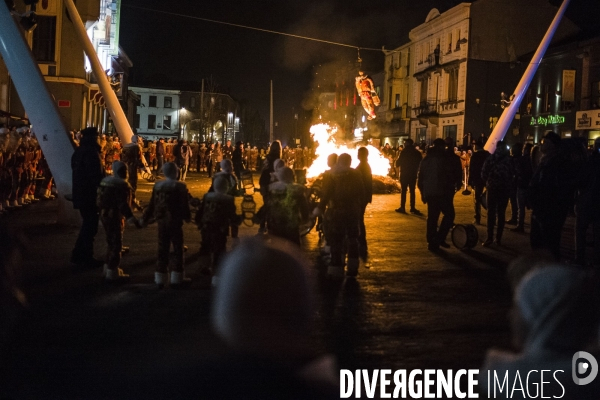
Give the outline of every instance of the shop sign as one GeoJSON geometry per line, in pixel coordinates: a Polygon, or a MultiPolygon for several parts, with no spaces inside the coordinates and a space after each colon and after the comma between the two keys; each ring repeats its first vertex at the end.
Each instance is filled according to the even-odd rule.
{"type": "Polygon", "coordinates": [[[580,111],[576,113],[576,130],[596,129],[600,129],[600,110],[589,110],[585,111],[580,111]]]}
{"type": "Polygon", "coordinates": [[[531,126],[540,125],[545,126],[550,125],[554,125],[561,124],[565,122],[565,117],[560,115],[550,115],[546,116],[532,117],[530,124],[531,126]]]}

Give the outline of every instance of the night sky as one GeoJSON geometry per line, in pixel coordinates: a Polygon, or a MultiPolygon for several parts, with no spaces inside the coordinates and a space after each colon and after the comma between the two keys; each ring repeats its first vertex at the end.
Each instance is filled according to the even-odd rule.
{"type": "MultiPolygon", "coordinates": [[[[354,63],[358,57],[355,49],[314,42],[137,9],[129,6],[137,6],[285,32],[364,47],[392,49],[408,42],[408,31],[424,22],[429,11],[434,7],[443,12],[462,2],[454,0],[374,0],[370,1],[312,0],[297,1],[279,0],[230,1],[180,0],[175,1],[153,0],[122,0],[120,43],[134,63],[134,83],[153,83],[156,87],[167,81],[198,81],[212,77],[213,81],[229,91],[232,96],[239,100],[247,99],[258,109],[268,125],[269,95],[269,80],[274,81],[275,121],[279,121],[279,131],[291,130],[294,113],[301,107],[310,87],[313,66],[334,63],[354,63]]],[[[591,29],[598,26],[589,7],[598,8],[598,0],[572,0],[566,15],[584,28],[591,29]]],[[[362,50],[363,69],[370,73],[375,73],[383,69],[383,52],[362,50]]],[[[554,4],[560,4],[561,0],[549,0],[554,4]]]]}

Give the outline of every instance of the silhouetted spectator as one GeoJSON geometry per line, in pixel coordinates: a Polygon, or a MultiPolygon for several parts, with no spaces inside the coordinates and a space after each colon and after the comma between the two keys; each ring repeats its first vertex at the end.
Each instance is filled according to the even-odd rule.
{"type": "Polygon", "coordinates": [[[367,147],[360,147],[357,153],[359,164],[356,168],[362,178],[363,186],[365,191],[364,204],[362,211],[359,229],[359,235],[358,239],[359,243],[359,255],[363,261],[366,261],[368,256],[368,249],[366,237],[366,231],[364,217],[367,205],[372,202],[373,188],[373,181],[371,168],[368,162],[368,157],[369,153],[367,147]]]}
{"type": "Polygon", "coordinates": [[[487,223],[487,238],[483,245],[488,246],[494,242],[494,228],[497,219],[496,243],[500,246],[505,222],[505,214],[512,186],[514,183],[514,166],[513,161],[509,155],[506,144],[501,140],[497,145],[495,153],[487,158],[483,166],[481,175],[483,180],[486,182],[488,214],[487,223]]]}
{"type": "Polygon", "coordinates": [[[78,237],[71,255],[71,262],[79,267],[102,267],[103,262],[94,258],[93,251],[94,238],[98,231],[99,215],[99,210],[96,204],[97,189],[105,174],[100,158],[100,147],[97,142],[98,132],[96,127],[90,127],[81,131],[81,138],[79,146],[75,150],[71,158],[72,176],[72,199],[74,208],[79,210],[82,218],[82,223],[78,237]]]}
{"type": "Polygon", "coordinates": [[[414,147],[414,143],[412,139],[408,139],[404,141],[404,148],[400,154],[398,161],[400,169],[401,197],[401,202],[400,207],[394,211],[401,213],[406,213],[405,207],[406,203],[406,194],[410,189],[410,212],[416,214],[420,214],[420,211],[416,209],[416,184],[419,167],[423,157],[421,153],[414,147]]]}
{"type": "Polygon", "coordinates": [[[538,168],[533,177],[528,192],[528,201],[532,210],[531,229],[530,237],[532,249],[545,249],[551,252],[556,259],[560,259],[560,246],[561,232],[574,198],[574,183],[573,168],[570,161],[564,151],[561,151],[561,139],[559,135],[553,132],[548,132],[542,141],[541,151],[543,155],[538,168]]]}
{"type": "MultiPolygon", "coordinates": [[[[510,230],[517,232],[524,232],[524,225],[526,209],[526,195],[533,173],[533,169],[531,161],[531,150],[533,145],[527,142],[522,148],[522,156],[518,157],[514,156],[515,166],[515,177],[517,189],[516,195],[517,199],[518,211],[517,226],[510,230]]],[[[513,148],[513,154],[516,154],[516,150],[517,144],[513,148]]]]}
{"type": "Polygon", "coordinates": [[[233,398],[237,395],[241,398],[339,398],[334,360],[331,356],[320,356],[310,344],[312,333],[312,295],[307,262],[294,245],[275,239],[270,243],[255,239],[241,243],[226,259],[219,273],[219,281],[214,298],[211,317],[214,329],[230,348],[234,358],[215,366],[213,370],[221,384],[214,384],[206,391],[200,390],[202,397],[233,398]],[[237,382],[234,386],[225,382],[237,382]]]}
{"type": "Polygon", "coordinates": [[[475,144],[473,155],[471,157],[469,167],[469,177],[468,184],[474,189],[474,206],[475,208],[474,223],[478,225],[481,223],[481,199],[485,186],[485,181],[481,176],[481,171],[486,160],[490,155],[488,151],[484,150],[482,142],[478,141],[475,144]]]}
{"type": "Polygon", "coordinates": [[[447,234],[454,224],[455,213],[453,199],[456,189],[461,186],[462,168],[459,157],[453,153],[448,153],[445,148],[446,144],[443,139],[436,139],[433,143],[433,147],[428,150],[427,155],[421,162],[417,184],[422,196],[423,203],[428,204],[427,231],[426,236],[429,250],[436,251],[441,246],[447,248],[451,247],[446,242],[447,234]],[[444,214],[438,230],[438,221],[440,213],[444,214]]]}
{"type": "MultiPolygon", "coordinates": [[[[509,198],[509,202],[511,209],[511,218],[505,223],[508,225],[518,225],[518,214],[519,210],[518,208],[517,193],[516,172],[514,176],[510,186],[509,198]]],[[[522,143],[516,143],[510,151],[510,156],[513,163],[513,169],[516,171],[516,166],[518,159],[522,157],[522,151],[523,147],[522,143]]]]}
{"type": "Polygon", "coordinates": [[[557,265],[549,265],[536,268],[527,273],[518,285],[515,292],[511,317],[513,344],[516,352],[502,351],[493,349],[488,352],[479,380],[481,393],[494,398],[537,398],[541,388],[531,382],[541,382],[541,370],[549,370],[543,381],[543,396],[548,398],[597,399],[600,392],[600,380],[581,386],[573,383],[573,367],[579,364],[573,361],[574,355],[580,351],[592,352],[598,360],[598,327],[600,304],[597,278],[579,270],[557,265]],[[496,395],[488,384],[493,384],[494,380],[488,381],[488,371],[493,378],[495,374],[503,380],[508,371],[508,384],[501,393],[496,385],[496,395]],[[525,385],[525,376],[528,383],[526,391],[512,390],[513,384],[518,379],[517,372],[525,385]]]}
{"type": "Polygon", "coordinates": [[[580,183],[576,203],[576,230],[575,234],[576,252],[576,257],[575,262],[580,265],[586,265],[586,244],[587,229],[591,224],[593,232],[593,255],[592,264],[596,267],[600,267],[600,138],[596,138],[594,143],[593,152],[586,166],[583,170],[582,182],[580,183]]]}

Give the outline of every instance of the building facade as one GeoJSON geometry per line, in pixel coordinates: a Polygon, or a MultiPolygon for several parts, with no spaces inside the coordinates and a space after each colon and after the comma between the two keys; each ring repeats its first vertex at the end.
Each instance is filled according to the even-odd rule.
{"type": "MultiPolygon", "coordinates": [[[[23,33],[30,47],[50,91],[57,103],[58,109],[67,129],[76,130],[95,125],[102,131],[113,128],[104,106],[104,101],[90,67],[82,46],[62,0],[49,0],[38,2],[35,9],[37,25],[23,33]]],[[[121,104],[126,112],[129,101],[126,84],[128,72],[132,64],[118,44],[120,0],[79,0],[76,5],[104,69],[107,70],[121,104]]],[[[16,117],[25,118],[27,113],[23,108],[4,63],[0,61],[0,110],[16,117]]],[[[18,0],[14,2],[18,13],[24,13],[33,9],[22,0],[18,0]]]]}
{"type": "Polygon", "coordinates": [[[377,112],[377,124],[380,130],[383,143],[390,143],[393,147],[403,144],[404,140],[410,136],[410,124],[412,105],[412,86],[413,82],[411,58],[411,45],[409,43],[393,50],[385,52],[384,76],[382,85],[381,105],[377,112]]]}
{"type": "Polygon", "coordinates": [[[238,102],[227,94],[210,91],[201,92],[183,90],[181,93],[181,104],[182,110],[180,115],[182,130],[182,137],[188,140],[194,140],[200,142],[225,142],[230,139],[233,143],[242,138],[242,125],[240,118],[240,112],[238,102]]]}
{"type": "Polygon", "coordinates": [[[138,96],[140,104],[137,108],[133,126],[136,132],[147,139],[155,140],[160,137],[179,138],[182,127],[180,124],[181,113],[185,113],[185,109],[181,109],[180,102],[181,91],[176,90],[136,87],[130,86],[130,90],[138,96]]]}
{"type": "MultiPolygon", "coordinates": [[[[558,9],[544,0],[532,0],[525,3],[517,0],[507,0],[500,3],[492,0],[481,0],[471,3],[462,3],[443,13],[433,8],[423,23],[409,32],[411,51],[414,56],[411,62],[413,78],[410,101],[412,105],[410,135],[418,143],[430,143],[437,138],[451,137],[459,144],[466,144],[475,139],[489,136],[503,110],[501,93],[512,94],[527,65],[521,57],[535,51],[558,9]]],[[[563,19],[553,39],[554,43],[576,35],[580,30],[568,19],[563,19]]],[[[518,131],[519,123],[516,119],[512,129],[518,131]]]]}

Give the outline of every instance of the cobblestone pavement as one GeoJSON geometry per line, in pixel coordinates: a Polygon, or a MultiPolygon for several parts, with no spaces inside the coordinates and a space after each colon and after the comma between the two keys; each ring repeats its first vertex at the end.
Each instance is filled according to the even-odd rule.
{"type": "MultiPolygon", "coordinates": [[[[133,277],[128,284],[116,286],[104,284],[99,271],[74,271],[67,263],[78,229],[59,226],[54,223],[56,202],[41,202],[3,217],[1,222],[27,239],[19,276],[30,306],[12,321],[11,341],[2,350],[0,363],[5,381],[0,387],[0,397],[11,394],[17,398],[40,397],[58,383],[73,382],[71,390],[85,398],[86,388],[105,384],[109,376],[130,377],[151,374],[166,368],[218,356],[224,348],[209,329],[210,284],[199,272],[204,261],[198,255],[200,236],[194,224],[186,224],[184,232],[189,250],[186,255],[186,269],[194,281],[187,290],[157,289],[153,283],[157,236],[156,225],[140,230],[126,227],[125,242],[132,250],[123,258],[122,267],[133,277]]],[[[530,253],[527,234],[506,232],[502,247],[477,247],[466,253],[453,248],[434,254],[427,251],[425,239],[425,216],[403,215],[394,212],[399,202],[399,195],[376,195],[367,210],[366,222],[370,256],[369,263],[361,266],[358,279],[335,284],[325,278],[323,266],[318,261],[319,237],[314,231],[304,238],[302,248],[312,261],[316,302],[314,346],[322,351],[336,354],[341,368],[479,368],[486,349],[492,346],[508,346],[508,313],[511,297],[506,276],[507,264],[519,255],[530,253]]],[[[457,194],[455,201],[457,212],[456,223],[470,223],[472,219],[472,197],[457,194]]],[[[192,173],[187,182],[192,195],[199,197],[208,189],[209,179],[192,173]]],[[[142,182],[137,195],[143,202],[149,200],[152,184],[142,182]]],[[[96,241],[96,253],[99,258],[104,252],[104,234],[101,228],[96,241]]],[[[258,228],[241,225],[240,232],[242,239],[256,234],[258,228]]],[[[480,238],[485,238],[484,227],[479,227],[480,238]]],[[[418,207],[426,214],[426,206],[419,202],[418,207]]],[[[255,198],[260,206],[260,195],[256,193],[255,198]]]]}

